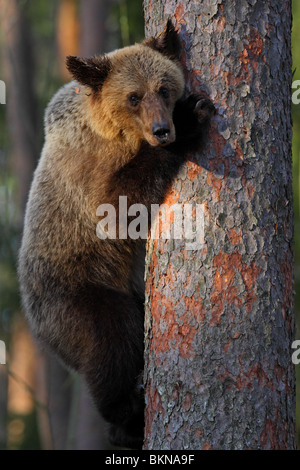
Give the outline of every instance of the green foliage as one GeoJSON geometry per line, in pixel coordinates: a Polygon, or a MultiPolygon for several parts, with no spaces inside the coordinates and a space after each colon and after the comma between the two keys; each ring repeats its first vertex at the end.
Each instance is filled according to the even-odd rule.
{"type": "Polygon", "coordinates": [[[143,13],[142,2],[139,0],[125,0],[120,3],[119,7],[120,17],[120,22],[122,37],[122,42],[123,47],[134,43],[135,42],[140,42],[144,37],[143,17],[143,13]]]}
{"type": "Polygon", "coordinates": [[[108,49],[111,50],[115,48],[124,47],[141,41],[144,37],[144,20],[142,0],[121,0],[112,7],[110,16],[111,24],[115,26],[111,29],[115,29],[115,38],[111,38],[111,43],[108,49]],[[116,43],[116,36],[118,40],[116,43]]]}

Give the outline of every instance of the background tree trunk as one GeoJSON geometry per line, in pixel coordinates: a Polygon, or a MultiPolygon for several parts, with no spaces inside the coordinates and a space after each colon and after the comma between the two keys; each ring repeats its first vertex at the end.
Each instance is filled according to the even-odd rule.
{"type": "Polygon", "coordinates": [[[20,209],[19,219],[21,228],[23,224],[23,214],[27,200],[27,195],[38,156],[39,150],[39,143],[36,137],[38,129],[37,118],[37,105],[33,82],[34,70],[33,48],[31,32],[25,9],[18,0],[0,0],[0,6],[1,10],[0,23],[5,39],[5,53],[3,58],[5,67],[5,79],[7,87],[7,122],[12,144],[12,166],[18,182],[18,201],[20,209]]]}
{"type": "Polygon", "coordinates": [[[107,29],[106,24],[110,8],[108,0],[85,0],[80,2],[80,54],[85,57],[105,52],[107,44],[106,37],[107,39],[107,29]]]}
{"type": "MultiPolygon", "coordinates": [[[[3,47],[1,53],[1,58],[3,62],[3,75],[6,85],[6,102],[5,109],[7,117],[7,125],[4,130],[9,132],[11,142],[10,167],[16,177],[16,197],[12,200],[8,210],[7,224],[3,230],[1,226],[1,241],[9,234],[7,246],[2,245],[1,262],[4,258],[4,252],[12,241],[16,229],[22,229],[24,211],[33,170],[35,166],[38,154],[38,145],[37,104],[33,81],[34,71],[33,44],[29,22],[26,8],[18,0],[0,0],[0,26],[3,47]],[[10,230],[9,224],[14,220],[14,231],[10,230]],[[15,210],[15,216],[11,213],[15,210]]],[[[8,355],[7,365],[1,367],[0,388],[1,392],[0,409],[0,447],[10,446],[16,436],[14,432],[16,420],[12,419],[10,429],[6,429],[8,416],[26,416],[33,411],[33,401],[28,391],[18,383],[12,375],[7,375],[8,367],[21,379],[25,380],[28,385],[33,388],[35,365],[35,348],[29,337],[24,322],[16,322],[12,332],[10,348],[8,355]],[[21,351],[21,359],[17,354],[21,351]]],[[[2,324],[2,311],[0,307],[0,318],[2,324]]],[[[2,174],[2,185],[6,175],[2,174]]],[[[2,208],[6,202],[1,200],[2,208]]],[[[22,439],[22,431],[19,435],[22,439]]]]}
{"type": "Polygon", "coordinates": [[[182,62],[185,68],[188,89],[206,91],[218,109],[206,148],[184,167],[166,200],[168,204],[192,202],[205,204],[204,247],[196,251],[186,250],[184,241],[149,240],[147,254],[145,375],[146,409],[145,449],[295,449],[295,384],[291,345],[294,334],[293,301],[293,228],[291,136],[291,2],[278,0],[196,0],[155,2],[145,0],[146,33],[148,37],[160,32],[167,17],[174,17],[183,42],[182,62]]]}
{"type": "Polygon", "coordinates": [[[78,6],[76,0],[61,0],[57,9],[56,28],[56,32],[58,51],[59,70],[62,78],[66,81],[70,81],[70,75],[66,66],[66,56],[71,55],[79,55],[79,27],[80,29],[78,14],[78,6]]]}

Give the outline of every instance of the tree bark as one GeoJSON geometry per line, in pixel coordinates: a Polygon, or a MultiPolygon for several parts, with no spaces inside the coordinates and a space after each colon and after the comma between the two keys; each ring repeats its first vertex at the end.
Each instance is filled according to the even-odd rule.
{"type": "Polygon", "coordinates": [[[166,20],[170,16],[175,20],[183,45],[182,59],[188,89],[206,92],[215,103],[217,111],[206,147],[185,164],[166,199],[167,204],[192,202],[204,205],[204,245],[199,250],[187,250],[185,240],[148,240],[146,275],[145,389],[146,405],[145,449],[295,449],[295,381],[291,345],[294,335],[293,298],[293,224],[291,136],[291,2],[278,0],[193,0],[156,2],[145,0],[146,36],[153,36],[161,31],[166,20]]]}

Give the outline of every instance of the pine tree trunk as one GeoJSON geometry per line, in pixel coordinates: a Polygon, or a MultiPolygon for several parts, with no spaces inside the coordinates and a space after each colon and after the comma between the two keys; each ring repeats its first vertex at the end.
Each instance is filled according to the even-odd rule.
{"type": "Polygon", "coordinates": [[[78,8],[76,0],[60,0],[57,10],[56,27],[56,34],[59,68],[61,77],[66,81],[70,81],[71,78],[66,66],[66,56],[71,55],[79,55],[79,32],[80,30],[78,14],[78,8]]]}
{"type": "Polygon", "coordinates": [[[80,54],[85,57],[105,52],[107,44],[107,29],[106,25],[109,12],[109,2],[106,0],[82,0],[80,3],[80,54]]]}
{"type": "Polygon", "coordinates": [[[0,26],[3,33],[4,43],[4,77],[6,84],[6,99],[8,131],[10,135],[12,147],[12,167],[17,179],[18,188],[17,197],[17,202],[20,208],[19,225],[23,226],[23,215],[33,171],[38,157],[38,145],[37,134],[38,130],[37,119],[37,105],[33,79],[34,75],[33,40],[26,8],[21,2],[14,0],[0,0],[0,26]]]}
{"type": "Polygon", "coordinates": [[[291,345],[294,335],[293,300],[293,237],[291,125],[291,2],[278,0],[193,0],[156,2],[145,0],[146,36],[158,35],[168,17],[174,18],[183,44],[182,62],[185,67],[187,86],[194,91],[201,89],[209,95],[218,110],[205,149],[188,162],[181,172],[166,200],[168,204],[193,202],[204,205],[204,245],[197,250],[187,250],[185,240],[149,240],[148,245],[146,276],[146,323],[145,366],[146,416],[145,449],[295,449],[295,381],[291,345]]]}

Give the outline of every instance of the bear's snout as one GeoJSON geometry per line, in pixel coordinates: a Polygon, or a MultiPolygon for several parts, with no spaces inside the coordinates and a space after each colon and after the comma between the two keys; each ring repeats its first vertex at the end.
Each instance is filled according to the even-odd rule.
{"type": "Polygon", "coordinates": [[[152,130],[153,136],[157,139],[159,144],[164,144],[168,142],[170,133],[170,127],[168,123],[163,120],[159,122],[154,122],[152,125],[152,130]]]}

